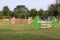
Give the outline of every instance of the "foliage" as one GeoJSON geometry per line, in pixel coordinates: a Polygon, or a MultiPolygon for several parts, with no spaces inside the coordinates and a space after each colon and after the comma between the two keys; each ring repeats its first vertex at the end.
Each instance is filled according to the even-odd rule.
{"type": "Polygon", "coordinates": [[[9,14],[9,10],[8,6],[4,6],[2,10],[3,16],[8,16],[9,14]]]}
{"type": "Polygon", "coordinates": [[[19,17],[18,18],[25,16],[24,17],[28,15],[27,11],[28,13],[28,8],[24,5],[17,5],[15,9],[14,7],[14,11],[15,17],[19,17]]]}
{"type": "Polygon", "coordinates": [[[58,16],[60,12],[59,13],[60,8],[60,4],[51,4],[49,7],[49,11],[50,15],[58,16]]]}
{"type": "Polygon", "coordinates": [[[48,10],[42,10],[44,9],[36,10],[36,8],[32,8],[30,11],[25,5],[17,5],[12,12],[8,7],[9,6],[4,6],[2,10],[1,12],[0,10],[0,19],[3,15],[5,18],[10,18],[14,16],[17,18],[23,18],[27,17],[28,19],[28,16],[31,17],[35,18],[33,17],[37,16],[41,17],[39,16],[59,16],[60,14],[60,4],[51,4],[50,6],[49,4],[48,10]]]}
{"type": "Polygon", "coordinates": [[[29,12],[29,16],[32,16],[33,18],[38,15],[37,10],[35,9],[31,9],[29,12]]]}

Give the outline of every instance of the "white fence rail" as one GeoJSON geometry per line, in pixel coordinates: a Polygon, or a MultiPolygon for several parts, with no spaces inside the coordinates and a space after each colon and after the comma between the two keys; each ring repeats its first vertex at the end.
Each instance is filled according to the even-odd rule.
{"type": "Polygon", "coordinates": [[[40,27],[41,28],[51,28],[53,25],[52,21],[39,21],[40,27]]]}

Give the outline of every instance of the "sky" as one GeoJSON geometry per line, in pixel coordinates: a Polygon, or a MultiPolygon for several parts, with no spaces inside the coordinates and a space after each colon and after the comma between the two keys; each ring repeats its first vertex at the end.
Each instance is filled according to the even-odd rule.
{"type": "Polygon", "coordinates": [[[14,10],[14,8],[18,5],[25,5],[29,10],[33,8],[36,8],[37,10],[42,9],[47,10],[49,5],[52,4],[56,3],[55,2],[55,0],[0,0],[0,10],[4,9],[2,8],[7,5],[8,6],[10,10],[14,10]]]}

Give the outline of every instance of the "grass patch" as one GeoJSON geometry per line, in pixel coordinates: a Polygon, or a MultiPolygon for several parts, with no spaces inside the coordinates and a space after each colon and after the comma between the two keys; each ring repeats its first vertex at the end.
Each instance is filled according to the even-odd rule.
{"type": "Polygon", "coordinates": [[[23,23],[11,24],[12,23],[5,21],[3,24],[0,20],[0,40],[60,40],[60,24],[58,24],[57,28],[53,28],[43,29],[40,28],[39,30],[33,30],[33,25],[30,25],[26,23],[23,23]]]}

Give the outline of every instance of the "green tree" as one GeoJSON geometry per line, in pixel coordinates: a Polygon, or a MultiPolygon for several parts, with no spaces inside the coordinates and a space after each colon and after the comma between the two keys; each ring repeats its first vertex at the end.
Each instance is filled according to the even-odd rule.
{"type": "Polygon", "coordinates": [[[9,18],[10,16],[10,11],[8,7],[9,6],[4,6],[2,10],[3,15],[5,18],[9,18]]]}
{"type": "Polygon", "coordinates": [[[17,5],[15,9],[14,7],[14,13],[15,17],[19,17],[19,18],[24,16],[24,17],[28,15],[27,11],[28,12],[29,11],[28,8],[24,5],[18,5],[18,7],[17,5]]]}
{"type": "Polygon", "coordinates": [[[32,16],[33,18],[38,15],[37,10],[35,9],[31,9],[29,12],[29,16],[32,16]]]}
{"type": "Polygon", "coordinates": [[[57,11],[59,16],[60,16],[60,7],[57,11]]]}
{"type": "Polygon", "coordinates": [[[14,16],[14,12],[13,11],[9,11],[9,16],[8,14],[9,18],[10,18],[14,16]]]}
{"type": "Polygon", "coordinates": [[[49,16],[50,15],[47,9],[46,11],[45,9],[44,14],[45,16],[49,16]]]}
{"type": "Polygon", "coordinates": [[[58,11],[60,7],[60,4],[51,4],[48,9],[50,14],[51,15],[58,16],[58,11]]]}
{"type": "Polygon", "coordinates": [[[38,12],[39,17],[40,16],[43,16],[44,14],[44,10],[42,9],[41,8],[38,12]]]}
{"type": "Polygon", "coordinates": [[[8,15],[9,11],[9,10],[8,6],[4,6],[2,10],[3,16],[8,16],[9,14],[8,15]]]}

